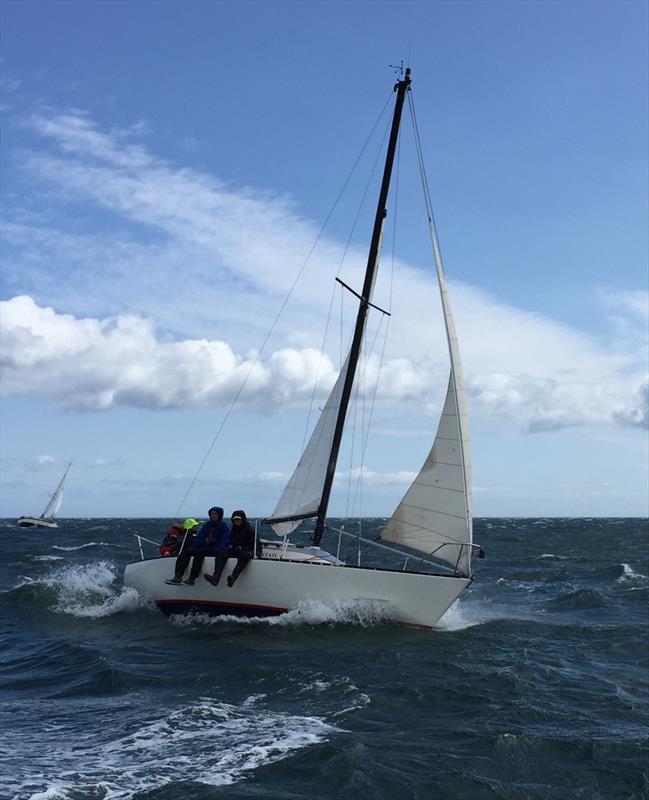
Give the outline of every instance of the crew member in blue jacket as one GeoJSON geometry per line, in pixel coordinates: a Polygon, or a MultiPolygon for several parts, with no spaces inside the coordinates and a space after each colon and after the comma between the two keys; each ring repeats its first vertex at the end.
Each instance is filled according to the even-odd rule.
{"type": "Polygon", "coordinates": [[[223,552],[227,552],[229,540],[229,528],[223,521],[223,508],[215,506],[209,509],[209,520],[205,522],[189,547],[179,555],[176,562],[174,578],[165,581],[171,584],[178,584],[182,582],[182,577],[191,559],[193,559],[189,577],[184,583],[192,586],[200,573],[205,556],[213,556],[217,557],[223,552]]]}
{"type": "Polygon", "coordinates": [[[215,557],[214,571],[212,575],[205,573],[204,578],[214,586],[218,585],[223,569],[229,557],[237,558],[237,563],[232,573],[227,579],[227,587],[232,587],[239,576],[244,570],[257,550],[257,557],[261,557],[261,543],[257,541],[255,530],[249,522],[243,510],[236,510],[231,517],[232,525],[229,537],[229,544],[228,548],[215,557]]]}

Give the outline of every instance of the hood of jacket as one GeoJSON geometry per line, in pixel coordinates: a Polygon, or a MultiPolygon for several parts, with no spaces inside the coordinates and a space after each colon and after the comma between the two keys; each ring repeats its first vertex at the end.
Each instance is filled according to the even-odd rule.
{"type": "Polygon", "coordinates": [[[208,518],[209,520],[209,515],[212,511],[216,511],[218,513],[219,519],[218,521],[222,521],[224,514],[224,509],[218,506],[214,506],[209,509],[208,514],[208,518]]]}

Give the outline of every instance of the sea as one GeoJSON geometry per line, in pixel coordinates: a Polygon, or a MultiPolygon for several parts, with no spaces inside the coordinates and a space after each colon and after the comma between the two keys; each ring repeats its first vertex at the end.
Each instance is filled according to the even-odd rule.
{"type": "MultiPolygon", "coordinates": [[[[133,531],[156,542],[163,538],[166,522],[152,519],[62,519],[55,530],[22,530],[11,520],[0,520],[3,552],[0,566],[0,797],[4,800],[172,800],[333,798],[407,800],[646,800],[649,796],[649,533],[646,519],[493,519],[476,519],[475,539],[486,551],[486,559],[474,561],[475,581],[432,630],[417,630],[387,623],[365,606],[308,604],[276,618],[167,617],[122,582],[125,564],[134,559],[133,531]]],[[[379,531],[383,520],[365,519],[364,535],[379,531]]]]}

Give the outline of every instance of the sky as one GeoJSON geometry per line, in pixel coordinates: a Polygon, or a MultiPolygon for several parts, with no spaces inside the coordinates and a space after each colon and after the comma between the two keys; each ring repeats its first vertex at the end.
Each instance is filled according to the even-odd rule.
{"type": "MultiPolygon", "coordinates": [[[[204,516],[212,504],[270,515],[341,366],[354,316],[354,299],[334,278],[361,290],[397,64],[412,67],[412,96],[464,366],[470,408],[475,516],[647,516],[649,512],[649,124],[649,5],[645,2],[204,2],[4,2],[0,5],[1,267],[0,517],[40,513],[70,461],[62,517],[204,516]]],[[[374,301],[392,316],[370,313],[364,358],[330,508],[332,516],[390,516],[430,449],[448,377],[448,358],[413,146],[413,124],[405,110],[374,301]]]]}

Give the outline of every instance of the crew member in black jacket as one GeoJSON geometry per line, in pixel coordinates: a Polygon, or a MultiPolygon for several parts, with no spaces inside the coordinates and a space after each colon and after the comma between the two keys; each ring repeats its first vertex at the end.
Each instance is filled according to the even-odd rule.
{"type": "Polygon", "coordinates": [[[227,552],[215,557],[215,567],[213,575],[205,574],[204,578],[213,585],[218,585],[224,567],[229,556],[237,558],[237,563],[232,573],[227,579],[227,586],[232,587],[239,576],[244,570],[255,553],[255,530],[248,521],[244,510],[238,510],[233,513],[231,518],[232,526],[230,533],[229,545],[227,552]]]}

